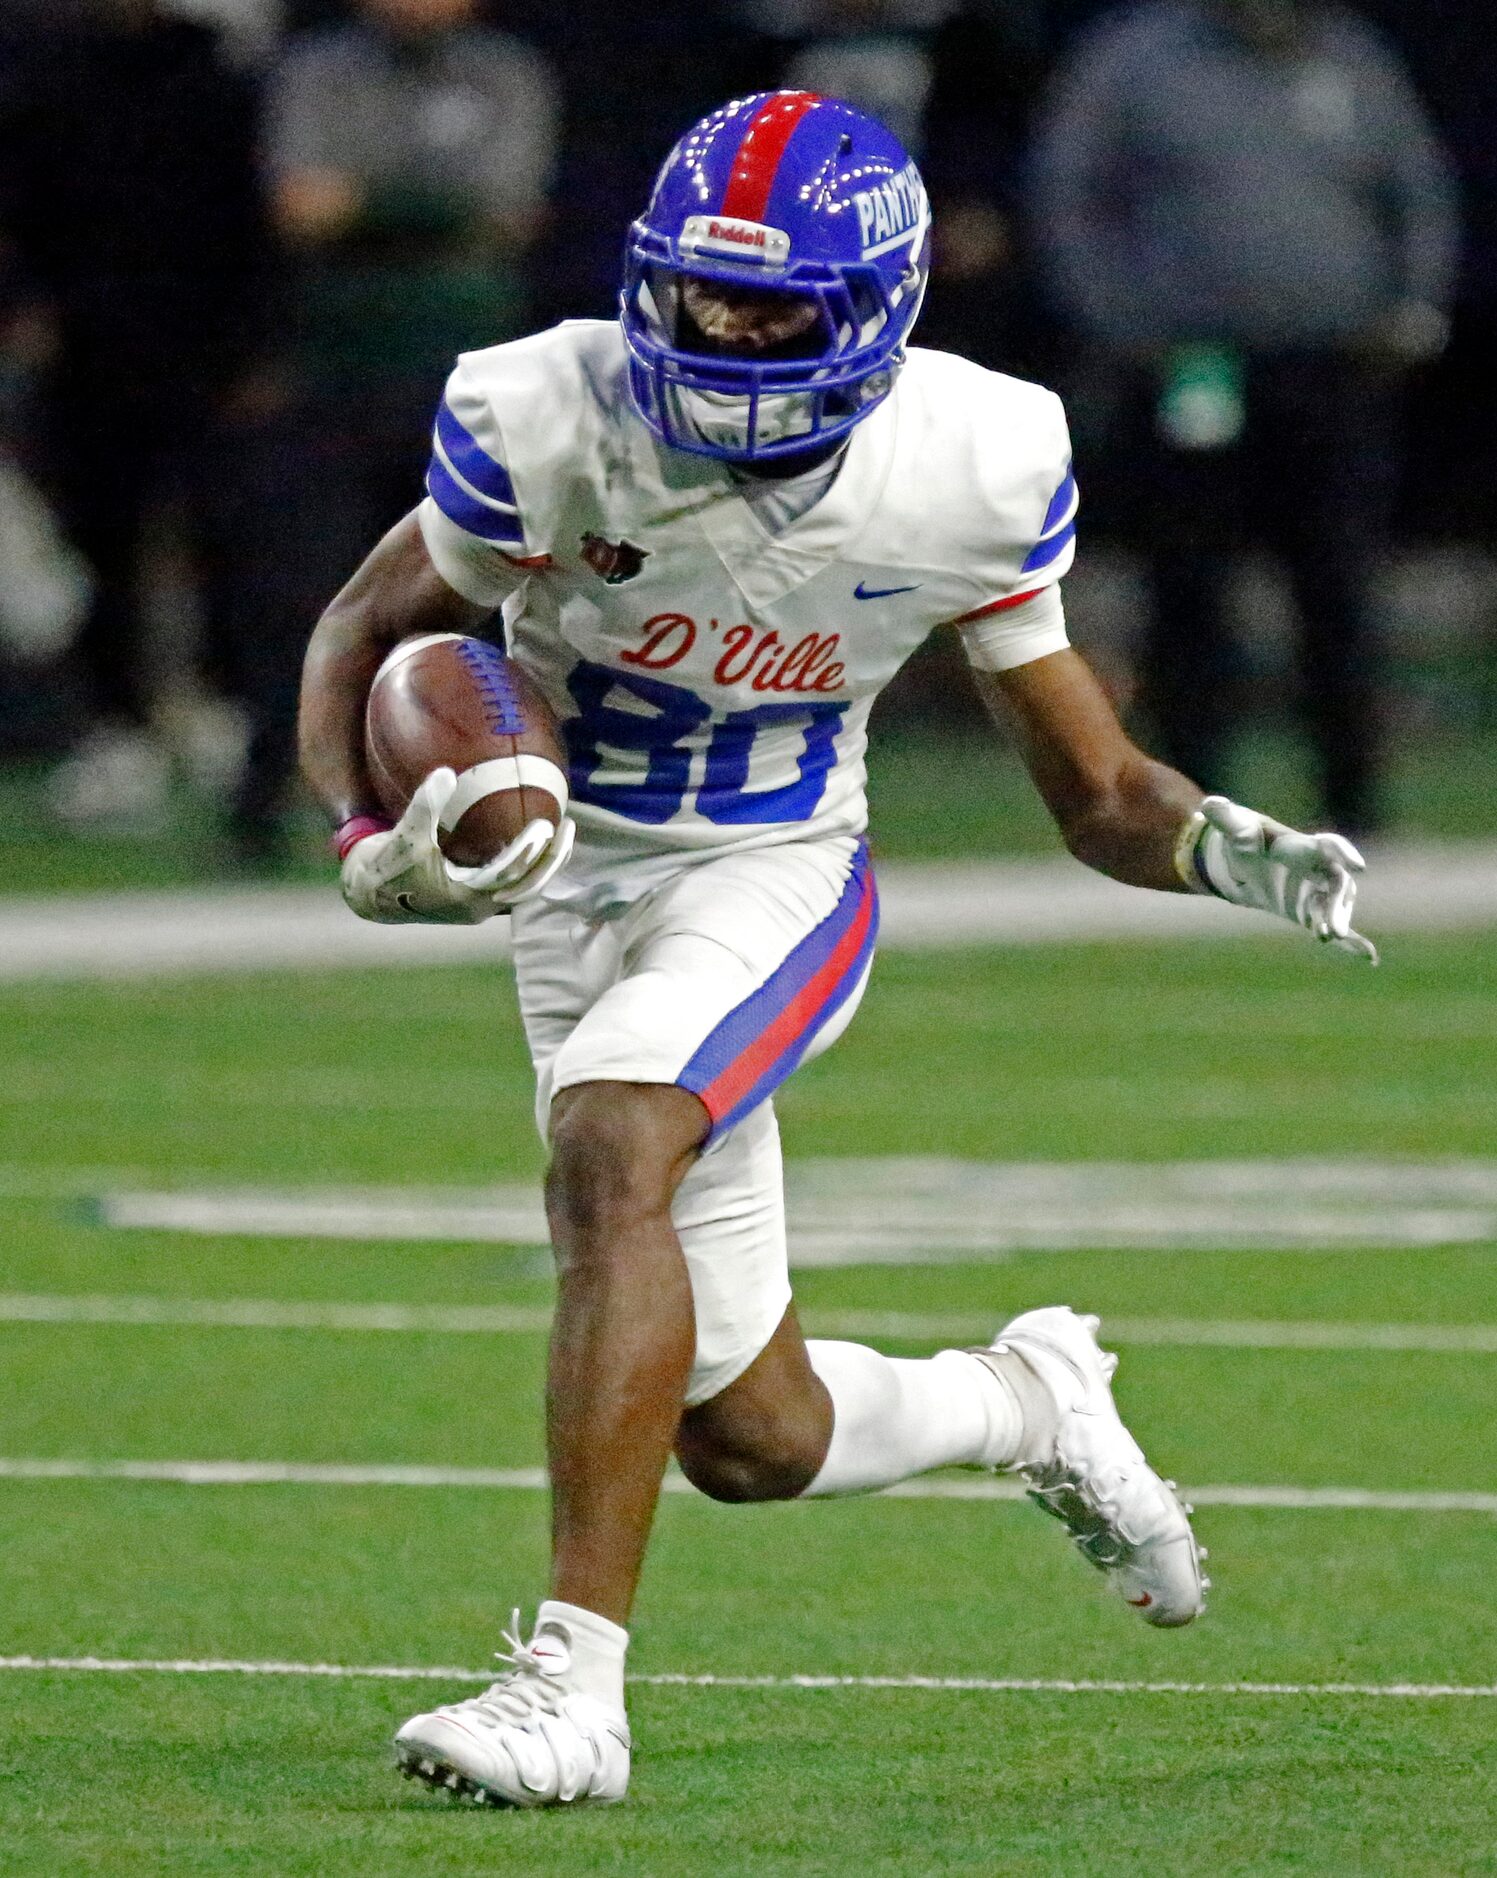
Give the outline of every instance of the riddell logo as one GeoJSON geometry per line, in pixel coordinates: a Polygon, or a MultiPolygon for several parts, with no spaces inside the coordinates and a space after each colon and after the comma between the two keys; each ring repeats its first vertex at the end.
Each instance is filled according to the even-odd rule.
{"type": "Polygon", "coordinates": [[[760,225],[729,223],[712,220],[707,231],[709,238],[730,241],[736,244],[751,246],[762,249],[766,247],[766,230],[760,225]]]}
{"type": "Polygon", "coordinates": [[[790,237],[784,230],[742,218],[703,214],[686,217],[680,237],[680,246],[684,255],[706,254],[732,255],[743,262],[772,267],[784,266],[790,255],[790,237]]]}

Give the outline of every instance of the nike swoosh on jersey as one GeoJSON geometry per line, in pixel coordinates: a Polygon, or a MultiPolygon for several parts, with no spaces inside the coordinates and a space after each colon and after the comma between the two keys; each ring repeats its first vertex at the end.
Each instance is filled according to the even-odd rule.
{"type": "Polygon", "coordinates": [[[859,600],[870,600],[904,593],[917,590],[920,584],[877,589],[866,589],[861,580],[854,590],[854,597],[859,600]]]}

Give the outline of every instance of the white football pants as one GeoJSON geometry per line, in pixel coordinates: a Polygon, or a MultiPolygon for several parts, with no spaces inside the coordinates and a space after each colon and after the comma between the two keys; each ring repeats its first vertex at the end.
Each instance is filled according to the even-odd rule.
{"type": "Polygon", "coordinates": [[[867,982],[877,928],[877,896],[865,846],[851,838],[834,838],[724,856],[684,867],[608,920],[586,920],[559,903],[525,902],[512,915],[521,1009],[537,1078],[537,1119],[544,1137],[556,1093],[587,1082],[673,1083],[699,1094],[713,1120],[707,1147],[678,1190],[672,1214],[687,1258],[696,1316],[696,1356],[685,1399],[689,1407],[707,1401],[741,1375],[773,1335],[790,1301],[781,1158],[771,1094],[800,1063],[829,1046],[850,1022],[867,982]]]}

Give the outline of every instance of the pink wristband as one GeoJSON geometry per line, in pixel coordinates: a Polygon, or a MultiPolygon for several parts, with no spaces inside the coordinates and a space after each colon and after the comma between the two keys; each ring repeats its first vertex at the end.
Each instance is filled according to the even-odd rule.
{"type": "Polygon", "coordinates": [[[332,844],[341,863],[357,843],[373,834],[388,831],[393,825],[390,821],[380,816],[369,814],[360,814],[348,818],[338,826],[332,837],[332,844]]]}

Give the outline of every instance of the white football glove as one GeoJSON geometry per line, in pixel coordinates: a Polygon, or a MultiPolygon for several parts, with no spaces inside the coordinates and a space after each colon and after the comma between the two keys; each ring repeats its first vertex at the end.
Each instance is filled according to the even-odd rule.
{"type": "Polygon", "coordinates": [[[380,923],[445,923],[470,925],[482,922],[539,893],[570,857],[576,825],[565,815],[557,826],[542,817],[533,821],[500,854],[480,867],[463,867],[449,861],[437,846],[442,813],[457,787],[457,773],[444,766],[425,777],[395,828],[366,835],[350,849],[342,864],[342,893],[348,907],[360,917],[380,923]]]}
{"type": "Polygon", "coordinates": [[[1213,892],[1234,904],[1273,913],[1301,925],[1322,941],[1377,964],[1377,948],[1350,924],[1364,858],[1348,840],[1333,833],[1305,834],[1219,795],[1207,796],[1182,830],[1175,860],[1181,879],[1196,892],[1213,892]]]}

